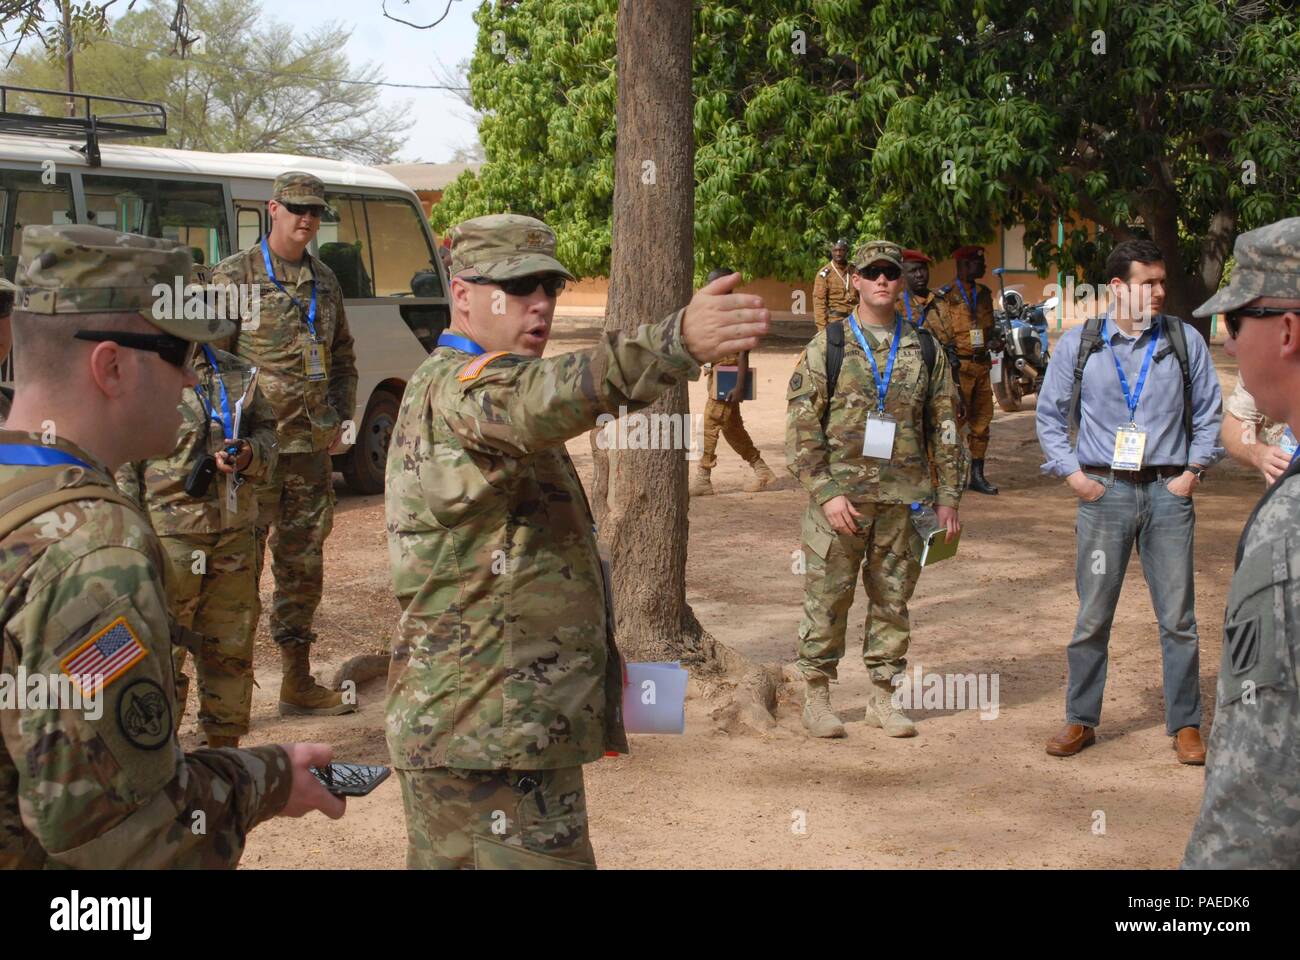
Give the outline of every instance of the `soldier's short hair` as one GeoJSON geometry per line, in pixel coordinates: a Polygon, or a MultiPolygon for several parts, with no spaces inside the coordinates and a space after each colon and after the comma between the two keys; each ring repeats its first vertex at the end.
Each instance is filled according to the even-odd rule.
{"type": "Polygon", "coordinates": [[[33,313],[19,309],[13,313],[12,330],[15,385],[30,382],[66,382],[69,377],[68,361],[76,349],[93,349],[95,343],[73,339],[78,330],[94,330],[158,333],[157,329],[137,313],[119,312],[64,314],[51,315],[33,313]]]}

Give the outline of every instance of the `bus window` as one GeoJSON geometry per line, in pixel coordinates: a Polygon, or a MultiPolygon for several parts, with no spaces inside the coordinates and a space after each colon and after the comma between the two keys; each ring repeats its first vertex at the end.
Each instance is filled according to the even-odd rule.
{"type": "Polygon", "coordinates": [[[53,183],[43,184],[41,171],[0,170],[0,254],[3,258],[3,274],[12,280],[19,250],[20,233],[23,227],[33,225],[67,224],[75,221],[70,174],[56,174],[53,183]]]}
{"type": "Polygon", "coordinates": [[[375,296],[372,279],[374,272],[367,236],[363,200],[357,196],[326,192],[328,206],[317,236],[319,258],[334,272],[340,283],[345,299],[370,298],[375,296]]]}
{"type": "Polygon", "coordinates": [[[176,181],[83,174],[82,178],[89,221],[98,225],[157,238],[170,239],[190,248],[196,264],[210,267],[230,254],[223,189],[218,183],[176,181]]]}
{"type": "Polygon", "coordinates": [[[421,224],[422,217],[416,207],[406,200],[394,198],[378,198],[366,197],[365,204],[375,268],[375,296],[384,297],[405,296],[438,297],[443,295],[442,284],[433,262],[433,253],[421,224]]]}
{"type": "Polygon", "coordinates": [[[262,227],[262,209],[246,206],[242,200],[236,208],[237,221],[238,249],[245,250],[250,248],[257,243],[263,232],[262,227]]]}

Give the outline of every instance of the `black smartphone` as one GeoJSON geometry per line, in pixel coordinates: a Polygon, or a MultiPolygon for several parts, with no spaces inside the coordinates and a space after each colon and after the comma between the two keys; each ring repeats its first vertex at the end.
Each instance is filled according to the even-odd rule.
{"type": "Polygon", "coordinates": [[[364,796],[370,793],[389,776],[391,770],[387,766],[350,763],[332,763],[326,768],[311,767],[312,772],[328,791],[339,796],[364,796]]]}
{"type": "Polygon", "coordinates": [[[211,454],[205,453],[195,464],[186,480],[184,488],[188,496],[196,498],[201,498],[206,496],[217,470],[217,465],[215,459],[211,454]]]}

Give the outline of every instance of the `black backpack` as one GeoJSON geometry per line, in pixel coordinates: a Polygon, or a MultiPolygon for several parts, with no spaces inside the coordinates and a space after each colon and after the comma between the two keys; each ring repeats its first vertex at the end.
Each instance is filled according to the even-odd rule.
{"type": "MultiPolygon", "coordinates": [[[[1186,338],[1183,322],[1175,316],[1162,315],[1168,344],[1152,358],[1157,363],[1172,351],[1181,367],[1183,386],[1183,424],[1187,441],[1190,446],[1192,435],[1192,386],[1186,338]]],[[[1075,366],[1068,422],[1077,430],[1080,423],[1080,400],[1084,369],[1092,354],[1102,350],[1104,346],[1101,335],[1103,317],[1093,317],[1088,319],[1082,332],[1075,366]]]]}
{"type": "MultiPolygon", "coordinates": [[[[828,324],[826,328],[827,340],[826,365],[826,405],[823,417],[823,425],[830,412],[830,402],[835,392],[844,357],[845,339],[843,319],[828,324]]],[[[910,321],[902,320],[904,331],[909,328],[917,334],[924,362],[928,371],[932,377],[937,357],[937,346],[933,335],[910,321]]]]}

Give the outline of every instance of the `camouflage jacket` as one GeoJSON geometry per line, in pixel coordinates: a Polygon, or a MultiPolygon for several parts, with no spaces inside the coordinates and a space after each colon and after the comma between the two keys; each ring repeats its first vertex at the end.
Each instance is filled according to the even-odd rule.
{"type": "MultiPolygon", "coordinates": [[[[275,414],[257,386],[244,403],[239,432],[252,446],[252,461],[241,475],[249,481],[236,487],[236,510],[227,510],[227,492],[230,476],[217,472],[205,497],[195,499],[185,492],[185,483],[202,452],[215,453],[221,450],[225,433],[219,420],[221,413],[220,392],[203,351],[195,359],[200,388],[185,390],[181,404],[182,420],[176,448],[170,457],[125,464],[116,473],[117,486],[143,507],[158,535],[217,533],[237,529],[253,529],[258,511],[254,480],[270,475],[277,455],[275,414]],[[214,406],[210,430],[205,399],[214,406]]],[[[232,422],[236,404],[249,388],[252,368],[244,360],[212,347],[226,389],[232,422]]]]}
{"type": "MultiPolygon", "coordinates": [[[[926,369],[917,332],[905,323],[886,399],[885,413],[896,421],[892,460],[887,462],[863,455],[867,416],[877,411],[877,391],[870,363],[852,330],[845,329],[845,353],[836,388],[827,413],[826,384],[826,332],[818,332],[800,357],[787,391],[786,460],[789,469],[818,505],[842,494],[854,502],[905,503],[925,501],[956,507],[960,498],[959,466],[961,453],[956,431],[954,390],[943,349],[936,349],[933,373],[926,369]],[[929,463],[937,465],[938,491],[933,490],[929,463]]],[[[872,349],[883,377],[893,336],[891,329],[879,337],[872,349]]],[[[863,324],[864,337],[871,336],[863,324]]]]}
{"type": "Polygon", "coordinates": [[[423,362],[405,390],[386,465],[386,515],[393,586],[404,611],[392,656],[386,730],[394,765],[403,769],[431,767],[546,769],[593,762],[608,749],[627,751],[621,716],[622,672],[606,602],[606,584],[589,504],[563,443],[595,426],[599,416],[644,407],[681,377],[698,378],[699,367],[682,345],[679,312],[627,339],[610,333],[593,350],[539,359],[507,354],[471,355],[444,345],[423,362]]]}
{"type": "Polygon", "coordinates": [[[272,253],[272,264],[280,282],[303,306],[303,312],[269,280],[259,243],[220,262],[213,270],[213,283],[219,286],[229,284],[256,284],[260,295],[260,309],[257,317],[244,317],[230,350],[260,369],[259,385],[274,410],[278,424],[278,445],[281,453],[308,453],[327,449],[336,427],[353,417],[357,385],[353,338],[348,329],[341,288],[332,270],[308,252],[300,265],[291,266],[272,253]],[[309,380],[307,373],[309,333],[305,311],[310,302],[313,274],[317,283],[316,335],[323,343],[327,377],[321,380],[309,380]]]}
{"type": "Polygon", "coordinates": [[[1295,803],[1300,794],[1300,462],[1298,458],[1262,498],[1243,532],[1225,611],[1223,645],[1201,811],[1186,848],[1184,867],[1236,869],[1249,868],[1300,869],[1300,811],[1295,803]]]}
{"type": "Polygon", "coordinates": [[[817,273],[813,293],[813,308],[815,320],[821,325],[830,320],[849,315],[856,305],[859,295],[849,279],[854,269],[847,263],[842,268],[835,265],[833,261],[828,261],[817,273]]]}
{"type": "Polygon", "coordinates": [[[932,322],[939,312],[938,300],[939,294],[933,290],[928,291],[924,297],[914,296],[909,290],[905,289],[896,302],[895,308],[899,315],[919,327],[924,328],[928,323],[932,322]]]}
{"type": "Polygon", "coordinates": [[[987,346],[994,332],[994,316],[991,290],[986,286],[976,282],[976,317],[972,318],[969,303],[954,282],[937,293],[938,314],[926,323],[926,329],[935,335],[943,345],[951,345],[963,364],[986,365],[992,362],[987,346]],[[972,329],[981,331],[982,345],[974,347],[972,340],[972,329]]]}
{"type": "MultiPolygon", "coordinates": [[[[0,541],[0,573],[5,589],[0,608],[0,697],[5,697],[0,714],[0,867],[233,867],[241,857],[247,832],[286,804],[292,780],[287,754],[278,746],[182,753],[173,733],[175,712],[170,623],[160,574],[164,562],[157,539],[142,516],[115,502],[89,499],[67,502],[34,518],[0,541]],[[71,675],[96,672],[104,676],[100,696],[79,706],[71,696],[71,675]],[[13,700],[21,678],[29,686],[35,678],[62,694],[13,700]]],[[[49,446],[82,460],[88,468],[69,468],[77,482],[113,486],[108,471],[76,445],[63,440],[49,446]]],[[[47,468],[0,465],[1,491],[47,468]]],[[[0,460],[9,444],[40,445],[40,435],[0,431],[0,460]]]]}
{"type": "Polygon", "coordinates": [[[1224,404],[1225,412],[1230,413],[1244,424],[1252,424],[1255,430],[1249,440],[1271,445],[1277,445],[1282,441],[1288,424],[1273,421],[1258,411],[1253,397],[1238,378],[1235,388],[1224,404]]]}

